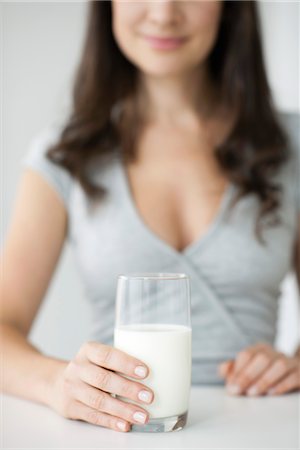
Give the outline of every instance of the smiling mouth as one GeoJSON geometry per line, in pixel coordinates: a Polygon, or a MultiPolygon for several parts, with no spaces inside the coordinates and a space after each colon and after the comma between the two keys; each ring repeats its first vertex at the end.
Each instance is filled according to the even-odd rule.
{"type": "Polygon", "coordinates": [[[170,37],[164,38],[153,36],[148,35],[144,35],[143,38],[149,43],[152,48],[163,50],[169,50],[176,49],[180,47],[186,42],[187,38],[185,37],[170,37]]]}

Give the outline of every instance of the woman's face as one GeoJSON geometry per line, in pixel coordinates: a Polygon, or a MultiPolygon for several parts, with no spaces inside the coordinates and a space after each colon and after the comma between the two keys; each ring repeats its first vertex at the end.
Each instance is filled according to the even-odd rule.
{"type": "Polygon", "coordinates": [[[147,74],[164,76],[179,74],[197,66],[205,61],[213,46],[217,35],[222,7],[222,1],[207,1],[197,0],[193,1],[183,0],[179,1],[167,0],[152,0],[146,1],[138,0],[132,1],[112,0],[113,31],[115,39],[122,53],[137,67],[143,72],[147,74]]]}

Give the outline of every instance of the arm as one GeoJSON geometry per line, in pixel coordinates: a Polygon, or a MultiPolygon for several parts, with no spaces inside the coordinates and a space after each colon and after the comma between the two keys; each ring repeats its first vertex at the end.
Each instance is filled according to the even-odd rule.
{"type": "Polygon", "coordinates": [[[2,337],[0,351],[3,363],[1,386],[5,392],[43,403],[67,418],[78,419],[124,432],[128,431],[132,423],[144,423],[149,420],[149,414],[143,407],[145,403],[152,403],[154,396],[153,391],[140,382],[150,371],[143,362],[112,347],[95,342],[84,343],[71,361],[62,361],[44,356],[28,342],[27,338],[30,328],[49,283],[62,250],[65,237],[67,217],[64,206],[56,193],[38,174],[31,170],[27,170],[21,181],[13,216],[2,257],[1,282],[0,286],[1,298],[0,329],[2,337]],[[113,397],[109,394],[125,397],[133,401],[129,403],[113,397]]]}
{"type": "MultiPolygon", "coordinates": [[[[296,277],[298,284],[298,292],[300,297],[300,216],[299,218],[298,237],[296,244],[295,253],[295,269],[296,277]]],[[[295,353],[295,356],[300,358],[300,343],[295,353]]]]}
{"type": "Polygon", "coordinates": [[[47,388],[55,372],[66,363],[43,355],[27,341],[27,336],[56,266],[64,243],[67,221],[67,215],[61,200],[51,187],[35,172],[31,170],[26,170],[23,175],[19,186],[13,213],[1,259],[1,309],[0,313],[1,353],[3,357],[3,378],[2,383],[3,391],[43,403],[47,402],[47,388]]]}
{"type": "MultiPolygon", "coordinates": [[[[219,370],[220,376],[226,379],[229,392],[233,394],[259,395],[263,395],[268,393],[277,395],[296,390],[300,390],[300,345],[292,358],[276,351],[269,345],[259,343],[244,350],[238,354],[236,359],[227,361],[220,365],[219,370]]],[[[296,240],[295,253],[295,270],[299,288],[300,288],[300,222],[299,220],[298,237],[296,240]]]]}

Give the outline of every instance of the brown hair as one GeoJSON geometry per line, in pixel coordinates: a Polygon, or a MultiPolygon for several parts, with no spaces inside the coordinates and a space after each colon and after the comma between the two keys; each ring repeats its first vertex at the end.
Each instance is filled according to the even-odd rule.
{"type": "MultiPolygon", "coordinates": [[[[257,231],[259,231],[262,218],[266,216],[273,217],[273,225],[277,220],[276,212],[280,204],[280,186],[275,183],[273,177],[287,158],[286,137],[275,115],[264,66],[258,19],[255,1],[225,1],[216,42],[208,58],[209,73],[219,92],[221,104],[229,108],[238,106],[238,116],[229,136],[215,151],[215,156],[224,173],[238,188],[239,194],[235,201],[251,192],[258,197],[260,206],[259,215],[257,219],[257,231]]],[[[105,191],[101,186],[93,184],[88,175],[88,166],[94,162],[95,157],[111,153],[116,146],[120,146],[124,160],[135,159],[135,143],[141,126],[140,118],[132,107],[125,117],[120,116],[118,121],[114,120],[112,111],[120,101],[129,105],[135,94],[137,69],[120,51],[114,39],[112,31],[111,2],[101,1],[91,1],[90,6],[87,32],[81,59],[76,75],[73,92],[73,102],[71,114],[61,133],[59,141],[48,152],[48,156],[51,161],[64,167],[77,179],[90,199],[101,198],[105,191]]]]}

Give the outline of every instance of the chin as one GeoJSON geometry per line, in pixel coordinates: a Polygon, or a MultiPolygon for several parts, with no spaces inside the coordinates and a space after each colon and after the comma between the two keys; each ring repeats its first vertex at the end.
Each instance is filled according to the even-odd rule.
{"type": "Polygon", "coordinates": [[[197,64],[187,64],[186,62],[180,61],[180,58],[169,58],[169,61],[166,57],[164,61],[161,57],[159,60],[155,59],[150,59],[146,62],[144,61],[140,64],[136,63],[136,65],[143,74],[148,75],[159,77],[168,77],[179,76],[197,66],[197,64]]]}

